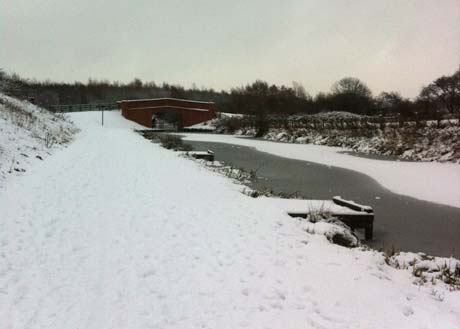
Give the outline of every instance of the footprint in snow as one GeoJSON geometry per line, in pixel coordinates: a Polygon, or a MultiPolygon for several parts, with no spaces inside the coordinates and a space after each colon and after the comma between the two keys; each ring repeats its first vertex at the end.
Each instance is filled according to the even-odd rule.
{"type": "Polygon", "coordinates": [[[307,294],[313,291],[313,288],[311,286],[305,285],[303,286],[302,287],[302,292],[305,294],[307,294]]]}
{"type": "Polygon", "coordinates": [[[412,307],[408,306],[404,306],[406,307],[403,307],[403,313],[405,316],[409,316],[413,314],[414,313],[414,309],[413,311],[412,307]]]}
{"type": "Polygon", "coordinates": [[[156,271],[152,269],[152,270],[145,271],[141,276],[141,277],[145,279],[146,278],[153,276],[157,275],[156,274],[156,271]]]}
{"type": "Polygon", "coordinates": [[[270,305],[272,309],[276,309],[281,310],[283,309],[283,305],[279,303],[273,303],[270,305]]]}
{"type": "Polygon", "coordinates": [[[414,298],[416,297],[416,295],[412,293],[408,293],[410,294],[407,294],[406,298],[409,302],[410,301],[414,298]]]}

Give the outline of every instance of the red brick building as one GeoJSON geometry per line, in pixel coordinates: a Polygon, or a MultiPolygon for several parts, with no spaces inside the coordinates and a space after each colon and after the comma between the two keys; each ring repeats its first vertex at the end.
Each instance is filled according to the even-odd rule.
{"type": "Polygon", "coordinates": [[[128,119],[150,128],[169,128],[173,126],[178,129],[210,120],[216,116],[215,103],[211,102],[203,102],[170,98],[160,98],[156,99],[132,100],[119,101],[118,104],[123,116],[128,119]]]}

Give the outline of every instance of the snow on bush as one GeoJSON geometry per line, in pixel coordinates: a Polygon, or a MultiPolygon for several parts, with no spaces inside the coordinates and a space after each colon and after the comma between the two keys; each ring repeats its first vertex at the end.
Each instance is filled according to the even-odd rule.
{"type": "MultiPolygon", "coordinates": [[[[197,159],[187,153],[187,152],[183,154],[187,158],[197,162],[206,167],[210,170],[216,172],[229,178],[236,183],[249,184],[256,179],[256,171],[248,171],[241,168],[238,168],[231,165],[226,165],[221,162],[217,161],[209,161],[202,159],[197,159]]],[[[256,194],[253,195],[255,198],[256,194]]],[[[241,191],[245,194],[247,193],[241,191]]]]}
{"type": "Polygon", "coordinates": [[[308,118],[313,118],[325,120],[333,120],[342,119],[340,120],[349,119],[358,119],[366,117],[364,116],[350,112],[342,111],[331,111],[327,112],[322,112],[311,115],[307,114],[293,115],[289,117],[289,120],[298,120],[308,118]]]}
{"type": "Polygon", "coordinates": [[[449,286],[451,290],[460,290],[460,261],[454,258],[436,257],[427,255],[423,253],[401,252],[387,258],[387,263],[394,268],[408,270],[417,278],[415,283],[423,285],[428,282],[435,285],[441,281],[449,286]]]}
{"type": "MultiPolygon", "coordinates": [[[[285,129],[271,129],[264,137],[264,139],[282,142],[322,145],[343,147],[359,153],[392,156],[405,160],[451,162],[460,163],[460,127],[457,126],[437,127],[399,127],[401,128],[388,127],[383,130],[378,128],[370,128],[358,130],[342,130],[334,129],[319,131],[312,129],[301,128],[289,130],[285,129]]],[[[245,132],[241,132],[245,134],[250,134],[250,131],[245,132]]]]}
{"type": "Polygon", "coordinates": [[[316,222],[308,221],[305,227],[306,232],[312,234],[316,234],[323,235],[332,243],[346,247],[356,247],[360,246],[359,240],[352,232],[350,228],[343,223],[336,219],[332,217],[328,217],[316,222]]]}
{"type": "Polygon", "coordinates": [[[69,119],[65,116],[61,114],[57,115],[30,103],[13,98],[0,93],[0,187],[2,186],[8,174],[25,172],[28,166],[35,161],[39,161],[51,153],[55,147],[69,143],[72,139],[77,130],[69,119]]]}

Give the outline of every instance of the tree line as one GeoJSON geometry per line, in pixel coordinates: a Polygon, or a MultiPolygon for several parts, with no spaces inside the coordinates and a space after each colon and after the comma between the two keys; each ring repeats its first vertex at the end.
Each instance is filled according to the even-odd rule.
{"type": "Polygon", "coordinates": [[[375,97],[364,82],[356,78],[346,77],[336,82],[328,93],[322,92],[313,97],[305,90],[301,83],[295,82],[290,86],[272,84],[259,80],[244,86],[233,88],[229,91],[217,91],[211,88],[199,88],[194,85],[190,88],[166,83],[144,82],[137,78],[128,83],[91,79],[86,83],[77,82],[69,83],[25,79],[15,74],[8,74],[0,69],[0,90],[13,96],[32,100],[37,104],[44,107],[66,104],[110,103],[125,99],[142,99],[168,97],[215,102],[219,111],[224,112],[251,114],[258,116],[264,116],[268,114],[288,115],[298,113],[306,113],[311,114],[326,111],[345,111],[359,114],[388,116],[397,115],[409,118],[416,116],[460,115],[460,68],[451,75],[440,77],[424,87],[416,98],[412,100],[403,97],[396,91],[383,92],[375,97]]]}

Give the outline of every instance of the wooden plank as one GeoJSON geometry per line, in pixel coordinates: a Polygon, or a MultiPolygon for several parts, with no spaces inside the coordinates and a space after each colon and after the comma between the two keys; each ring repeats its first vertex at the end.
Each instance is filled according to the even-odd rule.
{"type": "Polygon", "coordinates": [[[373,211],[372,207],[363,205],[356,203],[353,201],[344,199],[339,196],[336,196],[332,198],[333,202],[338,205],[343,206],[356,211],[369,213],[373,213],[373,211]]]}

